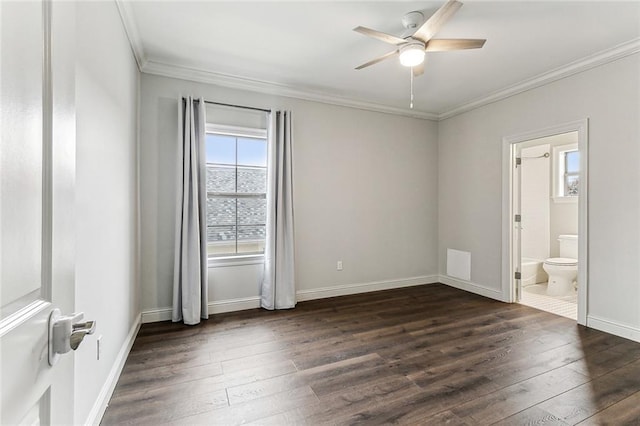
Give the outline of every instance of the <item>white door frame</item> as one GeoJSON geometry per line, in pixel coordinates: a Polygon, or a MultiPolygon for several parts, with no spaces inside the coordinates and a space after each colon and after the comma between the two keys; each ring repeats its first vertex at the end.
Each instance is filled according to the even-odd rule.
{"type": "Polygon", "coordinates": [[[527,141],[565,133],[578,132],[578,147],[580,154],[580,194],[578,202],[578,246],[578,305],[577,322],[582,325],[586,325],[588,302],[588,163],[588,118],[566,123],[546,128],[509,136],[503,138],[502,155],[502,286],[502,299],[509,302],[516,302],[514,279],[515,268],[513,256],[515,234],[514,229],[515,224],[514,219],[515,210],[512,197],[514,184],[513,161],[515,148],[515,144],[527,141]]]}

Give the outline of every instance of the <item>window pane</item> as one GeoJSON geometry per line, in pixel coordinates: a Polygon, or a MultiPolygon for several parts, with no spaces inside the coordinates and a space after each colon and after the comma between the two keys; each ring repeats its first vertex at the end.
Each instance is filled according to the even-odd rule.
{"type": "Polygon", "coordinates": [[[207,231],[207,250],[209,255],[230,254],[235,254],[236,250],[236,242],[235,238],[236,234],[236,226],[208,226],[207,231]]]}
{"type": "Polygon", "coordinates": [[[565,153],[566,159],[566,170],[564,170],[568,173],[575,173],[579,172],[579,152],[577,151],[570,151],[565,153]]]}
{"type": "Polygon", "coordinates": [[[266,213],[266,201],[265,197],[235,198],[234,193],[251,194],[266,194],[267,180],[267,144],[266,139],[207,134],[207,157],[206,184],[208,193],[219,193],[230,196],[209,196],[207,200],[207,227],[208,255],[220,255],[240,253],[259,253],[264,252],[266,213]]]}
{"type": "Polygon", "coordinates": [[[216,165],[208,165],[207,167],[206,184],[207,192],[216,192],[223,193],[227,192],[231,193],[235,193],[236,183],[236,171],[234,166],[216,165]]]}
{"type": "Polygon", "coordinates": [[[266,222],[266,199],[258,198],[239,198],[237,207],[238,217],[238,225],[264,225],[266,222]]]}
{"type": "Polygon", "coordinates": [[[258,166],[267,167],[267,143],[265,139],[247,138],[237,138],[237,145],[238,164],[248,166],[258,166]]]}
{"type": "Polygon", "coordinates": [[[216,225],[235,225],[236,217],[236,198],[214,197],[209,196],[207,200],[207,226],[210,227],[216,225]]]}
{"type": "Polygon", "coordinates": [[[238,166],[238,184],[237,193],[266,193],[266,180],[267,174],[265,168],[249,167],[244,167],[238,166]]]}
{"type": "Polygon", "coordinates": [[[566,181],[565,196],[578,196],[579,194],[579,176],[575,175],[570,175],[566,176],[566,181]]]}
{"type": "Polygon", "coordinates": [[[227,164],[236,164],[236,150],[235,137],[208,133],[206,136],[206,163],[227,164]]]}
{"type": "Polygon", "coordinates": [[[238,253],[260,252],[264,252],[265,236],[265,225],[253,225],[251,226],[238,226],[238,253]]]}

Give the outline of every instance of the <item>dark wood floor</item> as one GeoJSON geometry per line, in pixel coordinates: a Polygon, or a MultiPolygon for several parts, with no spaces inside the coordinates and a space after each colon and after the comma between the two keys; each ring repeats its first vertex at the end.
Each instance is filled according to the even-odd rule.
{"type": "Polygon", "coordinates": [[[169,323],[143,324],[101,424],[237,424],[246,423],[275,425],[302,424],[416,424],[489,425],[640,424],[640,344],[577,325],[573,321],[517,304],[506,304],[437,284],[300,303],[295,310],[274,312],[255,310],[213,316],[201,325],[192,327],[169,323]]]}

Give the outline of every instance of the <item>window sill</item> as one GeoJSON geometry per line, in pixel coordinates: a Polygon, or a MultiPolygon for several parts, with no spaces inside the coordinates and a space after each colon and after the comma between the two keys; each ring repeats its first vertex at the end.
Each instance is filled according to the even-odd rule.
{"type": "Polygon", "coordinates": [[[574,196],[568,197],[563,196],[559,197],[560,196],[555,196],[553,197],[552,198],[554,203],[577,203],[579,198],[578,196],[574,196]]]}
{"type": "Polygon", "coordinates": [[[228,267],[233,266],[239,266],[259,264],[264,264],[264,254],[259,254],[257,255],[252,255],[227,256],[219,257],[208,257],[208,268],[228,267]]]}

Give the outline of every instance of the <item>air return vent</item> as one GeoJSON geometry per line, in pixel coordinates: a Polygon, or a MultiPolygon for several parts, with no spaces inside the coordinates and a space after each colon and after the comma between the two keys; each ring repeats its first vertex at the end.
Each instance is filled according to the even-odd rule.
{"type": "Polygon", "coordinates": [[[470,281],[471,253],[452,249],[447,249],[447,267],[446,274],[451,277],[467,281],[470,281]]]}

